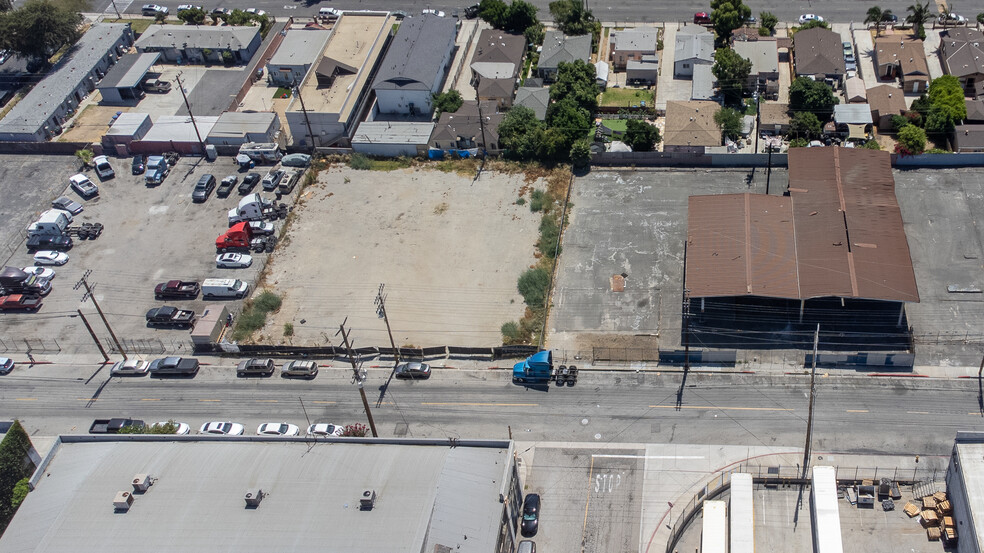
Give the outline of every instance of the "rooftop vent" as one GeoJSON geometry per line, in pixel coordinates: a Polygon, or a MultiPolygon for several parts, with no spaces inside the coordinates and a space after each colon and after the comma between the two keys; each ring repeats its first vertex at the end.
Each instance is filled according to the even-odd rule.
{"type": "Polygon", "coordinates": [[[131,493],[127,491],[120,491],[116,493],[113,504],[116,512],[127,512],[129,509],[133,502],[133,497],[131,493]]]}
{"type": "Polygon", "coordinates": [[[147,491],[152,483],[149,474],[136,474],[132,480],[132,485],[134,493],[142,493],[147,491]]]}
{"type": "Polygon", "coordinates": [[[360,499],[360,510],[367,511],[372,510],[374,506],[376,498],[376,494],[374,490],[369,489],[364,491],[360,499]]]}
{"type": "Polygon", "coordinates": [[[265,494],[258,488],[248,489],[245,494],[244,499],[246,503],[247,508],[257,508],[265,494]]]}

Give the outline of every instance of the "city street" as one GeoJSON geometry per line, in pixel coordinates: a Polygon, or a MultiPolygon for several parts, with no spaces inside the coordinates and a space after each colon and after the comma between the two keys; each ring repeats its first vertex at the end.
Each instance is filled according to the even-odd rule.
{"type": "MultiPolygon", "coordinates": [[[[534,390],[512,385],[507,371],[438,369],[429,381],[388,381],[390,371],[370,368],[365,387],[380,437],[441,438],[509,438],[528,442],[653,443],[704,443],[728,445],[802,447],[807,419],[809,377],[801,375],[689,374],[679,407],[676,403],[682,373],[583,372],[576,386],[534,390]]],[[[45,365],[18,369],[2,378],[0,420],[20,418],[31,435],[85,433],[93,418],[132,417],[151,422],[170,419],[190,423],[195,430],[205,421],[228,420],[244,423],[250,435],[261,422],[286,421],[305,427],[309,422],[366,423],[357,387],[351,383],[351,372],[337,362],[312,381],[286,380],[278,377],[237,379],[232,366],[204,367],[195,379],[108,378],[108,368],[45,365]]],[[[974,430],[981,422],[977,380],[826,376],[818,373],[814,450],[831,452],[948,455],[956,430],[974,430]]]]}

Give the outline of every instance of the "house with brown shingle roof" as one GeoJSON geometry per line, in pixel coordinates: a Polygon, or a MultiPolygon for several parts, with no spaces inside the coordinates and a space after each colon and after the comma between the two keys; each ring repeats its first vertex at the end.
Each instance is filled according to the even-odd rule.
{"type": "Polygon", "coordinates": [[[899,78],[902,84],[902,88],[905,92],[916,93],[924,93],[928,87],[930,79],[929,70],[924,48],[923,41],[904,35],[891,35],[875,39],[874,44],[874,59],[879,79],[888,80],[899,78]]]}
{"type": "Polygon", "coordinates": [[[809,76],[820,77],[840,82],[845,73],[845,63],[841,38],[839,34],[820,27],[795,32],[793,39],[794,61],[796,76],[809,76]]]}
{"type": "Polygon", "coordinates": [[[702,152],[705,147],[721,146],[722,142],[720,129],[714,120],[714,115],[722,108],[718,103],[711,101],[667,101],[664,135],[664,151],[679,151],[702,152]]]}
{"type": "Polygon", "coordinates": [[[941,33],[940,55],[943,67],[946,73],[957,77],[964,87],[966,95],[976,97],[984,95],[984,33],[976,29],[965,27],[949,29],[941,33]]]}
{"type": "Polygon", "coordinates": [[[907,109],[903,91],[892,85],[880,85],[867,90],[867,101],[870,107],[871,115],[873,121],[881,131],[889,131],[893,130],[892,117],[896,115],[900,115],[907,109]]]}
{"type": "Polygon", "coordinates": [[[784,134],[788,132],[790,120],[789,109],[788,103],[761,102],[759,106],[759,132],[770,134],[784,134]]]}

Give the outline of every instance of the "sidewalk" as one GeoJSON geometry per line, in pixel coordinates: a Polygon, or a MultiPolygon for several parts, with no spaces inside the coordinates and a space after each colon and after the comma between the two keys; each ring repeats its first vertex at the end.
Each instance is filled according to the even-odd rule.
{"type": "Polygon", "coordinates": [[[853,30],[853,42],[856,50],[855,54],[859,71],[859,75],[864,79],[866,87],[873,87],[879,84],[877,71],[875,65],[874,41],[869,30],[863,28],[853,30]]]}
{"type": "Polygon", "coordinates": [[[675,37],[679,24],[674,22],[667,22],[663,31],[663,46],[659,63],[659,74],[655,104],[657,110],[665,110],[672,87],[674,64],[675,37]]]}

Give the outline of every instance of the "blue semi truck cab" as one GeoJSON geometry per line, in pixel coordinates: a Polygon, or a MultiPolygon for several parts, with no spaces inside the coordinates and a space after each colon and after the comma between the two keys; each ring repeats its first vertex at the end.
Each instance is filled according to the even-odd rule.
{"type": "Polygon", "coordinates": [[[532,384],[549,382],[553,377],[553,365],[552,352],[548,350],[539,352],[527,358],[522,362],[515,364],[513,370],[513,382],[525,384],[528,383],[532,384]]]}

